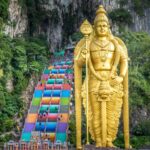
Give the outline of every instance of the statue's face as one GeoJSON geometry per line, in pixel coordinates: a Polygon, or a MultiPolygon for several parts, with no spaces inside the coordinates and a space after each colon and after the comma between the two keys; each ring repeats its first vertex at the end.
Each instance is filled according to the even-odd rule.
{"type": "Polygon", "coordinates": [[[97,36],[106,36],[108,34],[109,26],[107,23],[108,22],[102,21],[100,21],[96,23],[95,27],[95,31],[97,36]]]}

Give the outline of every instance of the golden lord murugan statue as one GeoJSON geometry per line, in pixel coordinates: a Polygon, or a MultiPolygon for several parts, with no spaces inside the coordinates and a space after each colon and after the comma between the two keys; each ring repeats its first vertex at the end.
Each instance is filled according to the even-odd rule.
{"type": "Polygon", "coordinates": [[[82,102],[85,109],[86,114],[87,126],[87,144],[89,144],[89,132],[97,147],[114,147],[113,142],[116,138],[116,135],[118,130],[119,120],[121,112],[123,105],[123,117],[124,131],[125,147],[129,149],[129,134],[128,99],[128,58],[127,49],[125,45],[122,40],[117,37],[113,36],[111,32],[109,22],[107,17],[106,12],[103,6],[99,6],[96,15],[93,27],[86,19],[83,23],[80,28],[81,32],[84,34],[84,38],[83,38],[77,43],[74,54],[75,92],[75,99],[76,121],[76,143],[77,149],[82,149],[81,138],[81,122],[82,102]],[[86,65],[86,77],[83,83],[82,81],[82,71],[83,65],[86,65]]]}

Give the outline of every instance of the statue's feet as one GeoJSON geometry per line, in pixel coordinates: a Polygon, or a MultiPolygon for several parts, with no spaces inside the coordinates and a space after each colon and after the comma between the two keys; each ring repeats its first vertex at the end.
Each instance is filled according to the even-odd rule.
{"type": "Polygon", "coordinates": [[[78,149],[76,150],[82,150],[82,147],[80,146],[76,148],[78,149]]]}
{"type": "Polygon", "coordinates": [[[110,141],[107,142],[107,147],[117,148],[116,147],[111,141],[110,141]]]}
{"type": "Polygon", "coordinates": [[[96,148],[102,147],[102,146],[101,142],[96,142],[96,148]]]}

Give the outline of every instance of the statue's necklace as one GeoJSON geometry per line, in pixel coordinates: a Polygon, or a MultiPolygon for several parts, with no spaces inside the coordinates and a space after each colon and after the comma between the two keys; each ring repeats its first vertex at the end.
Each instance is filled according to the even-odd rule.
{"type": "Polygon", "coordinates": [[[100,50],[100,57],[102,62],[105,62],[107,60],[108,54],[108,47],[106,51],[105,49],[107,48],[104,48],[108,46],[110,42],[109,41],[105,43],[103,41],[100,43],[96,41],[93,42],[100,47],[101,47],[100,50]],[[103,52],[103,55],[101,49],[103,49],[104,54],[103,52]],[[104,44],[103,45],[103,43],[104,43],[104,44]]]}
{"type": "Polygon", "coordinates": [[[94,40],[94,43],[100,47],[103,48],[107,47],[109,45],[110,41],[105,42],[101,40],[99,41],[94,40]]]}

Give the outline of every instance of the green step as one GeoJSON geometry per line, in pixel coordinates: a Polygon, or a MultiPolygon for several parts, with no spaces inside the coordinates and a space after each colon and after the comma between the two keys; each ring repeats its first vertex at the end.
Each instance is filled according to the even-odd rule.
{"type": "Polygon", "coordinates": [[[69,97],[65,97],[61,98],[60,102],[62,106],[63,105],[69,105],[70,99],[69,97]]]}
{"type": "Polygon", "coordinates": [[[40,104],[41,98],[33,98],[32,101],[32,106],[39,106],[40,104]]]}

